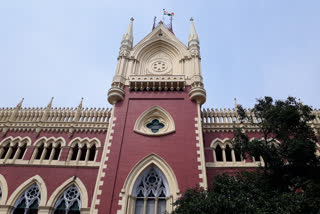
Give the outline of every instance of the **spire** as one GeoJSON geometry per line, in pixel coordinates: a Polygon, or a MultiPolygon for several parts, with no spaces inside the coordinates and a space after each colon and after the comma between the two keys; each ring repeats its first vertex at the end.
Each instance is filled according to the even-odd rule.
{"type": "Polygon", "coordinates": [[[52,103],[54,98],[53,96],[45,109],[42,117],[41,120],[43,122],[47,121],[49,114],[48,116],[50,109],[51,111],[52,105],[52,103]]]}
{"type": "Polygon", "coordinates": [[[15,120],[19,110],[22,108],[22,104],[24,100],[24,98],[22,98],[22,100],[18,103],[11,116],[9,120],[10,121],[14,121],[15,120]]]}
{"type": "Polygon", "coordinates": [[[133,43],[133,24],[134,18],[132,17],[131,16],[130,23],[126,32],[123,36],[121,43],[121,47],[123,45],[127,45],[131,50],[133,43]]]}
{"type": "Polygon", "coordinates": [[[238,103],[237,104],[237,99],[235,98],[234,97],[235,109],[237,109],[238,103]]]}
{"type": "Polygon", "coordinates": [[[23,101],[24,101],[24,98],[22,98],[22,100],[17,104],[16,108],[21,109],[23,101]]]}
{"type": "Polygon", "coordinates": [[[191,45],[189,44],[193,41],[197,42],[199,45],[199,40],[198,35],[195,28],[193,21],[193,19],[191,16],[190,21],[190,25],[191,23],[190,28],[190,32],[188,40],[189,47],[191,45]]]}
{"type": "Polygon", "coordinates": [[[82,96],[80,103],[77,108],[76,111],[75,117],[74,121],[77,121],[78,122],[80,118],[81,114],[82,106],[83,102],[83,98],[82,96]]]}

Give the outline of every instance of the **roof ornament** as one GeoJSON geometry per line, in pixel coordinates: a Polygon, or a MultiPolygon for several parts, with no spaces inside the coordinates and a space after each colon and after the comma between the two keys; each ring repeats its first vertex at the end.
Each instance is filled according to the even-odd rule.
{"type": "Polygon", "coordinates": [[[19,110],[22,108],[22,104],[24,100],[24,98],[22,98],[22,99],[17,105],[15,109],[14,107],[14,110],[10,117],[9,121],[15,121],[17,115],[19,110]]]}
{"type": "Polygon", "coordinates": [[[52,107],[52,103],[54,98],[53,96],[50,101],[45,109],[45,110],[41,119],[42,122],[46,122],[48,118],[49,114],[49,110],[50,111],[52,107]]]}
{"type": "Polygon", "coordinates": [[[190,21],[190,32],[188,40],[189,46],[190,44],[190,43],[194,41],[195,42],[199,44],[200,42],[199,43],[199,38],[194,25],[193,20],[194,20],[191,16],[190,21]]]}
{"type": "Polygon", "coordinates": [[[237,109],[238,103],[237,104],[237,99],[235,98],[234,97],[235,109],[237,109]]]}
{"type": "Polygon", "coordinates": [[[78,122],[80,119],[82,107],[83,101],[84,98],[82,96],[80,103],[77,108],[76,111],[76,112],[75,116],[74,121],[78,122]]]}

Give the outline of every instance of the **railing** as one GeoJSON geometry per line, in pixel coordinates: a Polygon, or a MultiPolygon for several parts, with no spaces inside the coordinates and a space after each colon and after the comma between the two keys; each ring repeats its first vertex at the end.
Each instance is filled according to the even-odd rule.
{"type": "MultiPolygon", "coordinates": [[[[208,109],[203,109],[201,113],[202,121],[204,128],[210,128],[208,127],[214,128],[215,125],[219,126],[224,125],[230,127],[230,125],[240,123],[239,117],[237,111],[234,109],[210,109],[206,108],[208,109]]],[[[320,126],[320,109],[315,109],[312,113],[316,116],[314,120],[310,122],[311,125],[315,125],[320,126]]],[[[251,114],[251,117],[254,123],[257,123],[261,121],[261,119],[256,117],[253,113],[251,113],[250,114],[250,109],[245,109],[245,112],[249,115],[251,114]]]]}

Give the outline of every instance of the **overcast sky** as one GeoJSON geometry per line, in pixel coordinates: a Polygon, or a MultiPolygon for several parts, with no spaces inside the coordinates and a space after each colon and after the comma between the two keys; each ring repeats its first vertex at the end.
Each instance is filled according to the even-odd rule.
{"type": "Polygon", "coordinates": [[[233,108],[235,96],[239,103],[251,108],[257,98],[267,95],[279,99],[285,99],[288,95],[301,98],[303,102],[320,109],[320,0],[299,1],[289,0],[218,0],[198,1],[175,0],[113,1],[99,0],[40,0],[36,1],[26,0],[9,0],[0,2],[0,107],[13,107],[24,97],[24,107],[45,107],[53,95],[53,107],[76,107],[84,96],[84,107],[109,107],[107,100],[107,93],[114,75],[121,38],[129,23],[130,16],[135,18],[133,29],[135,44],[150,33],[154,16],[162,17],[162,8],[175,13],[173,26],[175,34],[186,45],[190,27],[189,18],[193,17],[200,40],[202,63],[202,69],[207,97],[204,107],[215,108],[233,108]]]}

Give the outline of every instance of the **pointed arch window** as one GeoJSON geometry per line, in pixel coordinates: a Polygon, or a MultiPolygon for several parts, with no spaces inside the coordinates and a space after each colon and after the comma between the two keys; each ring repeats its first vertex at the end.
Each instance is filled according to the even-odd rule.
{"type": "Polygon", "coordinates": [[[169,195],[169,190],[167,181],[160,171],[160,170],[154,167],[151,167],[145,171],[138,179],[135,184],[133,191],[133,195],[136,201],[135,204],[135,214],[164,214],[166,211],[166,200],[169,195]]]}
{"type": "Polygon", "coordinates": [[[8,152],[10,147],[10,143],[8,143],[3,147],[1,148],[0,153],[1,151],[0,158],[1,159],[5,159],[6,156],[8,152]]]}
{"type": "Polygon", "coordinates": [[[217,145],[215,150],[216,160],[217,161],[223,161],[222,149],[221,149],[220,145],[217,145]]]}
{"type": "Polygon", "coordinates": [[[0,201],[2,197],[2,189],[0,185],[0,201]]]}
{"type": "Polygon", "coordinates": [[[37,214],[38,212],[38,208],[40,201],[41,197],[40,190],[37,184],[33,184],[22,194],[16,202],[13,209],[12,214],[37,214]]]}
{"type": "Polygon", "coordinates": [[[81,204],[81,197],[80,192],[76,186],[74,185],[72,185],[62,193],[62,194],[57,201],[54,207],[54,211],[53,214],[80,214],[81,204]]]}
{"type": "Polygon", "coordinates": [[[54,153],[53,160],[58,160],[59,158],[59,157],[61,150],[61,145],[59,142],[56,147],[54,149],[54,153]]]}

